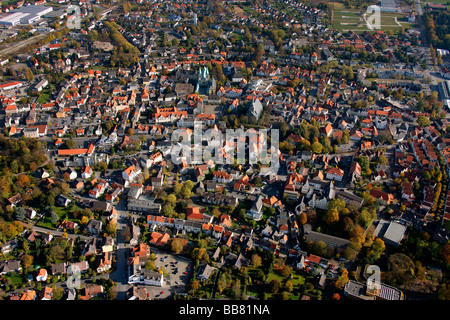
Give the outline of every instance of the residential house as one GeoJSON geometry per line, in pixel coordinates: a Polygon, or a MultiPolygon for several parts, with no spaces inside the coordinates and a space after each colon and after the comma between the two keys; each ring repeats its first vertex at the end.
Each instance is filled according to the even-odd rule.
{"type": "Polygon", "coordinates": [[[14,272],[18,272],[22,269],[20,260],[8,260],[6,261],[1,261],[0,264],[0,275],[2,275],[14,272]]]}
{"type": "Polygon", "coordinates": [[[86,230],[93,235],[100,235],[102,230],[102,221],[94,219],[91,219],[86,225],[85,230],[86,230]]]}
{"type": "Polygon", "coordinates": [[[129,182],[134,181],[137,176],[141,173],[141,169],[140,168],[136,168],[134,167],[136,166],[132,165],[130,166],[122,172],[122,175],[123,179],[129,182]]]}
{"type": "Polygon", "coordinates": [[[57,204],[63,207],[66,207],[72,200],[67,197],[64,195],[61,194],[57,196],[56,200],[56,204],[57,204]]]}
{"type": "Polygon", "coordinates": [[[247,211],[247,215],[248,217],[257,221],[261,219],[262,217],[263,202],[263,198],[260,194],[254,202],[251,208],[247,211]]]}
{"type": "Polygon", "coordinates": [[[375,189],[371,189],[369,193],[369,194],[377,200],[384,204],[390,204],[394,199],[394,195],[390,193],[385,192],[380,190],[375,189]]]}
{"type": "Polygon", "coordinates": [[[89,179],[92,175],[93,171],[91,167],[89,166],[85,166],[83,170],[82,171],[81,177],[85,179],[89,179]]]}
{"type": "Polygon", "coordinates": [[[217,270],[217,268],[211,266],[206,263],[200,266],[199,267],[197,273],[197,277],[202,280],[205,281],[209,280],[210,277],[213,272],[217,270]]]}
{"type": "Polygon", "coordinates": [[[100,285],[91,284],[86,286],[82,289],[82,293],[80,297],[81,300],[89,300],[102,294],[103,294],[103,287],[104,286],[100,285]]]}
{"type": "Polygon", "coordinates": [[[66,274],[66,270],[67,264],[64,262],[60,263],[52,264],[51,267],[51,274],[54,275],[62,275],[66,274]]]}
{"type": "Polygon", "coordinates": [[[46,269],[42,268],[40,268],[36,276],[36,281],[46,281],[48,277],[48,274],[46,269]]]}

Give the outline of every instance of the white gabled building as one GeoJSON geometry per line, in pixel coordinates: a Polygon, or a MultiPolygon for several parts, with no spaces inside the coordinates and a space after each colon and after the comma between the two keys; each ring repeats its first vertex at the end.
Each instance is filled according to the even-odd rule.
{"type": "Polygon", "coordinates": [[[129,182],[133,181],[141,172],[141,169],[139,168],[135,169],[134,165],[132,165],[130,166],[122,172],[122,176],[124,179],[125,180],[129,182]]]}
{"type": "Polygon", "coordinates": [[[342,181],[344,175],[344,171],[342,169],[338,168],[332,168],[328,169],[326,177],[327,179],[337,181],[342,181]]]}

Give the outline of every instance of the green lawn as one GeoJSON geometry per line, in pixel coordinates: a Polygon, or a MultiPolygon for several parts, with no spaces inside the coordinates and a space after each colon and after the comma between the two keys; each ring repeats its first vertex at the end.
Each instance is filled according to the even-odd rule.
{"type": "Polygon", "coordinates": [[[37,100],[37,103],[46,103],[50,101],[51,94],[49,93],[42,92],[37,100]]]}
{"type": "Polygon", "coordinates": [[[20,285],[24,283],[24,280],[21,274],[14,273],[10,275],[4,275],[3,277],[10,280],[12,285],[20,285]]]}
{"type": "MultiPolygon", "coordinates": [[[[54,209],[59,218],[59,221],[56,226],[52,223],[51,218],[49,214],[46,214],[41,221],[37,223],[37,225],[43,227],[55,230],[59,224],[63,220],[66,215],[69,215],[66,208],[58,206],[55,206],[54,209]]],[[[67,220],[79,223],[79,219],[73,219],[69,218],[65,220],[67,220]]],[[[75,206],[75,210],[82,210],[79,206],[75,206]]]]}
{"type": "Polygon", "coordinates": [[[56,230],[56,228],[52,222],[51,223],[51,218],[48,216],[44,216],[41,221],[40,221],[35,225],[42,227],[51,229],[56,230]]]}

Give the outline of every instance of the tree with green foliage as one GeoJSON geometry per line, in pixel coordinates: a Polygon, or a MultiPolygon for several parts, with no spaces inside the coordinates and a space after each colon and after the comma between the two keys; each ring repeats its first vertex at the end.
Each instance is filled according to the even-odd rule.
{"type": "Polygon", "coordinates": [[[423,128],[431,124],[431,123],[430,119],[425,116],[422,115],[417,118],[417,123],[423,128]]]}
{"type": "Polygon", "coordinates": [[[162,211],[162,215],[166,217],[172,218],[176,216],[176,213],[174,209],[174,206],[168,203],[167,203],[163,206],[162,211]]]}
{"type": "Polygon", "coordinates": [[[326,256],[328,252],[328,248],[325,242],[323,241],[316,241],[309,245],[311,251],[315,254],[319,256],[326,256]]]}
{"type": "Polygon", "coordinates": [[[32,71],[29,67],[26,67],[24,71],[26,81],[30,82],[31,81],[35,79],[34,75],[32,71]]]}
{"type": "Polygon", "coordinates": [[[170,194],[166,197],[165,202],[171,205],[175,205],[175,204],[177,200],[176,196],[174,194],[170,194]]]}
{"type": "Polygon", "coordinates": [[[318,154],[322,153],[323,149],[323,147],[321,143],[317,141],[313,143],[312,142],[311,148],[312,152],[316,154],[318,154]]]}
{"type": "Polygon", "coordinates": [[[363,172],[367,172],[369,170],[370,166],[370,161],[368,156],[362,155],[364,156],[359,156],[357,159],[357,161],[360,165],[363,172]]]}
{"type": "Polygon", "coordinates": [[[366,264],[372,264],[374,263],[378,260],[385,249],[385,245],[384,241],[379,238],[376,238],[373,242],[369,249],[368,247],[364,260],[366,264]]]}

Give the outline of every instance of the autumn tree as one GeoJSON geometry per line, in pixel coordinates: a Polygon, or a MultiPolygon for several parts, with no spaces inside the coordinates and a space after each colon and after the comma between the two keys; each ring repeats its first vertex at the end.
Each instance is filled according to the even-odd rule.
{"type": "Polygon", "coordinates": [[[183,185],[180,183],[176,182],[173,188],[174,195],[175,194],[178,198],[181,194],[181,190],[183,185]]]}
{"type": "Polygon", "coordinates": [[[85,208],[84,210],[83,208],[82,215],[82,216],[87,217],[88,220],[94,217],[92,216],[94,215],[91,209],[87,208],[85,208]]]}
{"type": "Polygon", "coordinates": [[[331,209],[327,211],[324,217],[325,222],[329,225],[333,225],[337,223],[339,220],[339,213],[337,209],[331,209]]]}
{"type": "Polygon", "coordinates": [[[316,222],[317,218],[317,214],[315,210],[314,209],[310,209],[305,213],[307,214],[308,222],[308,223],[313,224],[316,222]]]}
{"type": "Polygon", "coordinates": [[[150,260],[147,260],[145,263],[144,267],[146,270],[150,270],[152,271],[156,270],[156,266],[154,261],[150,260]]]}
{"type": "Polygon", "coordinates": [[[113,236],[117,235],[116,234],[116,225],[115,221],[112,220],[111,219],[105,228],[105,231],[108,235],[113,236]]]}
{"type": "Polygon", "coordinates": [[[177,238],[172,238],[169,244],[170,251],[176,254],[179,254],[183,249],[183,243],[181,239],[177,238]]]}
{"type": "Polygon", "coordinates": [[[270,281],[268,285],[269,291],[270,292],[274,294],[278,293],[279,289],[281,288],[281,284],[279,280],[275,279],[274,279],[270,281]]]}
{"type": "Polygon", "coordinates": [[[231,288],[231,292],[234,299],[239,300],[241,297],[242,292],[241,287],[241,281],[240,279],[236,279],[236,280],[232,282],[231,288]]]}
{"type": "Polygon", "coordinates": [[[209,262],[209,256],[205,248],[194,248],[191,253],[191,255],[192,259],[196,260],[209,262]]]}
{"type": "Polygon", "coordinates": [[[440,254],[444,261],[448,264],[450,264],[450,244],[447,243],[447,244],[442,247],[440,253],[440,254]]]}
{"type": "Polygon", "coordinates": [[[123,228],[120,233],[121,237],[122,238],[124,242],[129,242],[131,240],[132,236],[131,228],[128,226],[127,226],[123,228]]]}
{"type": "Polygon", "coordinates": [[[149,179],[150,177],[150,173],[148,168],[146,167],[144,167],[143,172],[142,171],[143,175],[144,181],[149,179]]]}
{"type": "Polygon", "coordinates": [[[302,225],[306,224],[308,220],[308,218],[306,212],[301,212],[301,214],[299,216],[299,223],[302,225]]]}
{"type": "Polygon", "coordinates": [[[30,82],[31,81],[34,79],[34,75],[32,71],[29,67],[26,67],[24,72],[26,81],[30,82]]]}
{"type": "Polygon", "coordinates": [[[284,286],[284,290],[285,290],[290,293],[294,290],[294,286],[293,281],[289,280],[287,281],[286,282],[284,286]]]}
{"type": "Polygon", "coordinates": [[[59,287],[54,284],[52,287],[52,300],[61,300],[63,298],[64,294],[64,289],[61,287],[59,287]]]}
{"type": "Polygon", "coordinates": [[[315,143],[312,143],[311,147],[311,151],[316,154],[318,154],[322,153],[323,149],[323,147],[321,143],[317,141],[313,142],[315,143]]]}
{"type": "Polygon", "coordinates": [[[194,280],[189,286],[189,287],[194,293],[198,291],[200,288],[201,287],[199,282],[198,280],[194,280]]]}
{"type": "Polygon", "coordinates": [[[22,254],[21,260],[23,267],[23,269],[27,269],[28,267],[32,265],[34,257],[32,255],[24,254],[23,256],[22,254]]]}
{"type": "Polygon", "coordinates": [[[130,127],[126,130],[126,134],[129,136],[135,135],[134,134],[134,130],[130,127]]]}
{"type": "Polygon", "coordinates": [[[89,218],[86,216],[82,216],[80,223],[81,225],[85,225],[89,222],[89,218]]]}
{"type": "Polygon", "coordinates": [[[282,276],[286,278],[290,276],[292,272],[292,268],[290,266],[286,265],[284,265],[281,270],[281,272],[280,272],[282,276]]]}
{"type": "Polygon", "coordinates": [[[117,300],[117,288],[113,286],[112,286],[110,287],[109,287],[107,292],[108,300],[117,300]]]}
{"type": "Polygon", "coordinates": [[[262,260],[260,256],[258,254],[254,253],[251,258],[251,260],[252,266],[256,268],[261,266],[262,264],[262,260]]]}
{"type": "Polygon", "coordinates": [[[212,213],[212,214],[215,218],[219,218],[219,217],[221,214],[220,210],[216,208],[214,208],[211,213],[212,213]]]}
{"type": "Polygon", "coordinates": [[[344,200],[337,198],[335,198],[330,201],[327,208],[330,210],[331,209],[335,209],[339,211],[340,213],[345,207],[346,209],[346,204],[344,200]]]}
{"type": "Polygon", "coordinates": [[[350,240],[354,249],[358,251],[360,250],[362,246],[365,241],[365,237],[364,230],[361,226],[357,224],[354,227],[350,233],[350,240]]]}
{"type": "Polygon", "coordinates": [[[348,271],[344,269],[340,277],[336,280],[335,285],[335,286],[337,289],[341,289],[349,282],[348,271]]]}

